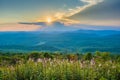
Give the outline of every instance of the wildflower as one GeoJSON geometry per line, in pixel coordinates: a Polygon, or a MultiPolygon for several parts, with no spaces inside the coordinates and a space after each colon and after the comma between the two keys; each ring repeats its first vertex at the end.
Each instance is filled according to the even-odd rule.
{"type": "Polygon", "coordinates": [[[107,66],[110,64],[106,63],[107,66]]]}
{"type": "Polygon", "coordinates": [[[65,62],[64,58],[63,60],[62,58],[62,62],[65,62]]]}
{"type": "Polygon", "coordinates": [[[50,65],[53,65],[53,62],[51,60],[50,65]]]}
{"type": "Polygon", "coordinates": [[[100,67],[103,65],[99,64],[99,68],[100,67]]]}
{"type": "Polygon", "coordinates": [[[38,57],[37,62],[42,62],[42,60],[43,59],[39,58],[38,57]]]}
{"type": "Polygon", "coordinates": [[[35,63],[36,67],[38,65],[36,61],[35,63]]]}
{"type": "Polygon", "coordinates": [[[90,61],[91,65],[95,65],[95,61],[94,58],[90,60],[92,61],[91,62],[90,61]]]}
{"type": "Polygon", "coordinates": [[[80,67],[83,68],[85,63],[86,62],[82,61],[80,63],[80,67]]]}
{"type": "Polygon", "coordinates": [[[56,59],[55,57],[53,61],[54,61],[55,63],[56,59]]]}
{"type": "Polygon", "coordinates": [[[116,68],[116,66],[112,66],[112,68],[116,68]]]}
{"type": "Polygon", "coordinates": [[[12,70],[14,70],[16,69],[12,66],[10,66],[11,71],[12,70]]]}
{"type": "Polygon", "coordinates": [[[111,61],[110,59],[110,63],[113,63],[112,59],[111,61]]]}
{"type": "Polygon", "coordinates": [[[108,75],[110,72],[110,70],[108,70],[108,75]]]}
{"type": "Polygon", "coordinates": [[[35,60],[31,58],[30,57],[28,61],[32,61],[33,62],[35,60]]]}
{"type": "Polygon", "coordinates": [[[70,63],[73,63],[72,59],[71,61],[70,59],[70,63]]]}
{"type": "Polygon", "coordinates": [[[81,62],[80,67],[83,68],[83,64],[81,62]]]}
{"type": "Polygon", "coordinates": [[[51,61],[51,58],[49,58],[48,61],[51,61]]]}

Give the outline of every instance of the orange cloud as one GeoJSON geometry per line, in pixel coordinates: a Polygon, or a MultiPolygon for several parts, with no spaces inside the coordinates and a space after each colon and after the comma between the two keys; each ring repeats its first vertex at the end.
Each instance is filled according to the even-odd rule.
{"type": "MultiPolygon", "coordinates": [[[[76,22],[79,23],[77,22],[81,23],[79,21],[71,19],[71,20],[68,18],[86,9],[87,8],[92,7],[90,6],[96,5],[104,1],[102,0],[79,0],[80,2],[87,3],[85,5],[81,6],[76,6],[73,8],[67,8],[69,9],[64,12],[59,12],[55,13],[50,16],[51,17],[53,21],[59,21],[63,23],[68,24],[69,23],[76,24],[76,22]],[[62,22],[62,21],[63,21],[64,22],[62,22]],[[66,23],[66,22],[67,22],[68,23],[66,23]]],[[[36,21],[41,22],[46,22],[46,17],[42,17],[44,18],[40,18],[39,20],[36,21]]]]}
{"type": "Polygon", "coordinates": [[[37,25],[29,25],[23,24],[19,24],[15,23],[17,24],[1,24],[0,27],[0,31],[34,31],[40,29],[41,27],[37,25]]]}

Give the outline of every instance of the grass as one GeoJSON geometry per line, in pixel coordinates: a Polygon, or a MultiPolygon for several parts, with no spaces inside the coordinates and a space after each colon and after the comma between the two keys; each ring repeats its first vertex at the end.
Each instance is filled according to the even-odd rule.
{"type": "Polygon", "coordinates": [[[1,74],[1,79],[4,80],[119,80],[120,78],[120,63],[112,63],[108,61],[107,61],[103,63],[97,63],[94,65],[92,65],[88,62],[84,63],[82,67],[80,61],[76,61],[60,60],[51,60],[53,61],[40,62],[36,62],[28,61],[27,63],[23,64],[24,63],[18,64],[13,66],[3,67],[0,68],[1,74]]]}
{"type": "MultiPolygon", "coordinates": [[[[120,62],[115,59],[110,60],[112,59],[109,58],[104,60],[102,58],[94,57],[93,57],[89,60],[85,59],[87,60],[78,59],[77,61],[76,58],[74,61],[72,56],[72,60],[68,59],[62,59],[52,58],[54,59],[48,58],[39,58],[36,60],[29,59],[26,61],[20,62],[13,65],[0,66],[0,80],[119,80],[120,78],[120,62]]],[[[108,57],[103,56],[106,58],[108,57]]],[[[73,54],[72,55],[73,57],[73,54]]],[[[90,54],[89,55],[90,57],[90,54]]]]}

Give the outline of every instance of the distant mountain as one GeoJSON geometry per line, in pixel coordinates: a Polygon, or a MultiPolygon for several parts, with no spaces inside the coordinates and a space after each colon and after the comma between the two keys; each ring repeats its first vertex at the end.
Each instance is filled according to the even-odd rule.
{"type": "Polygon", "coordinates": [[[45,22],[31,22],[33,23],[25,22],[21,22],[18,24],[23,24],[34,25],[38,25],[43,27],[39,30],[37,31],[42,31],[46,32],[44,31],[49,32],[58,31],[56,32],[60,31],[58,32],[62,31],[60,32],[69,31],[74,31],[79,29],[79,28],[71,26],[72,25],[67,26],[63,23],[59,22],[54,22],[50,24],[50,25],[45,22]]]}
{"type": "Polygon", "coordinates": [[[105,29],[105,32],[111,32],[115,30],[119,30],[120,32],[120,27],[116,26],[102,26],[98,25],[100,26],[92,25],[78,24],[65,24],[61,22],[56,22],[58,21],[52,23],[50,24],[45,23],[47,22],[19,22],[19,24],[33,25],[37,25],[42,27],[37,31],[44,31],[49,32],[58,31],[56,32],[61,31],[61,32],[68,31],[74,31],[78,30],[85,31],[100,30],[101,30],[103,33],[105,29]]]}
{"type": "Polygon", "coordinates": [[[63,31],[65,32],[58,31],[48,32],[44,31],[26,32],[0,32],[0,50],[7,51],[13,50],[32,51],[51,51],[74,52],[90,52],[88,51],[93,52],[98,50],[103,51],[108,51],[114,53],[120,53],[120,31],[110,30],[78,30],[74,31],[63,31]]]}

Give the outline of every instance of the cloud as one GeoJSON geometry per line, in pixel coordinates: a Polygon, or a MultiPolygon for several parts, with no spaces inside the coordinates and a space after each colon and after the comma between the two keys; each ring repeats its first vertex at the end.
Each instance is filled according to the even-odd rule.
{"type": "Polygon", "coordinates": [[[1,24],[0,27],[0,31],[34,31],[40,29],[41,27],[37,25],[29,25],[23,24],[19,24],[15,23],[17,24],[1,24]]]}
{"type": "MultiPolygon", "coordinates": [[[[65,24],[69,24],[67,23],[72,24],[76,24],[77,22],[77,24],[81,22],[73,19],[70,19],[68,18],[76,14],[81,12],[87,8],[93,6],[93,5],[97,5],[99,3],[103,2],[103,0],[79,0],[79,3],[83,4],[82,3],[84,4],[81,6],[82,5],[76,6],[73,8],[68,8],[66,11],[62,12],[57,12],[53,14],[52,13],[52,17],[53,21],[59,21],[65,24]]],[[[46,18],[42,18],[36,21],[41,22],[44,21],[42,22],[46,21],[46,18]]],[[[66,5],[66,4],[65,3],[65,5],[66,5]]]]}
{"type": "Polygon", "coordinates": [[[84,24],[80,24],[78,25],[74,25],[72,26],[76,27],[80,29],[91,30],[115,30],[120,31],[120,27],[116,26],[110,26],[112,25],[109,26],[105,25],[107,26],[99,25],[90,25],[84,24]]]}
{"type": "Polygon", "coordinates": [[[80,24],[80,21],[72,19],[70,19],[68,18],[76,14],[81,12],[86,9],[94,5],[98,5],[96,4],[103,2],[103,0],[81,0],[79,1],[85,4],[82,6],[75,6],[75,8],[69,8],[66,12],[62,13],[56,13],[54,17],[55,21],[56,21],[56,20],[68,25],[69,24],[80,24]]]}
{"type": "Polygon", "coordinates": [[[80,0],[80,1],[89,3],[90,4],[96,4],[103,1],[104,0],[80,0]]]}
{"type": "MultiPolygon", "coordinates": [[[[69,8],[65,11],[67,12],[56,12],[53,17],[53,23],[57,22],[55,21],[62,23],[66,26],[72,25],[73,24],[77,24],[75,25],[80,24],[92,25],[97,26],[116,26],[115,28],[120,26],[120,20],[119,20],[120,18],[118,17],[119,13],[118,10],[120,6],[118,5],[116,5],[120,3],[120,1],[116,0],[115,1],[111,0],[112,1],[106,0],[78,0],[83,3],[85,4],[81,6],[76,6],[73,8],[69,8]],[[76,18],[73,17],[75,16],[76,18]],[[111,11],[112,10],[114,11],[111,11]]],[[[42,19],[41,21],[43,21],[42,19]]]]}
{"type": "Polygon", "coordinates": [[[91,23],[90,25],[88,21],[88,24],[86,20],[86,22],[81,22],[85,24],[71,24],[73,22],[68,20],[70,19],[67,20],[65,21],[72,22],[70,23],[65,23],[67,24],[60,22],[54,22],[54,24],[52,25],[46,25],[46,23],[45,22],[41,22],[29,23],[26,22],[25,24],[25,22],[20,24],[33,25],[31,24],[36,25],[38,25],[43,26],[38,30],[41,31],[49,31],[47,32],[52,31],[72,31],[81,29],[90,30],[120,30],[120,27],[116,26],[113,25],[111,20],[110,24],[109,22],[107,23],[103,23],[106,21],[100,22],[94,22],[96,23],[89,22],[91,23]],[[110,26],[106,25],[109,23],[110,26]],[[99,25],[100,24],[102,25],[99,25]]]}
{"type": "Polygon", "coordinates": [[[116,27],[120,27],[120,21],[118,20],[84,20],[86,21],[81,21],[81,24],[84,24],[98,26],[114,26],[116,29],[116,27]]]}
{"type": "Polygon", "coordinates": [[[80,2],[87,3],[85,5],[81,6],[76,6],[76,8],[74,9],[68,9],[69,11],[67,15],[67,17],[69,17],[76,14],[81,12],[83,10],[94,5],[98,5],[96,4],[103,2],[103,0],[80,0],[80,2]]]}
{"type": "MultiPolygon", "coordinates": [[[[120,7],[119,3],[120,5],[120,0],[104,0],[102,3],[95,5],[85,9],[78,13],[73,15],[70,17],[69,18],[71,19],[80,21],[81,24],[95,25],[110,26],[120,26],[120,15],[119,17],[120,11],[120,7]]],[[[89,2],[90,4],[90,1],[86,0],[82,0],[87,3],[89,2]]]]}

